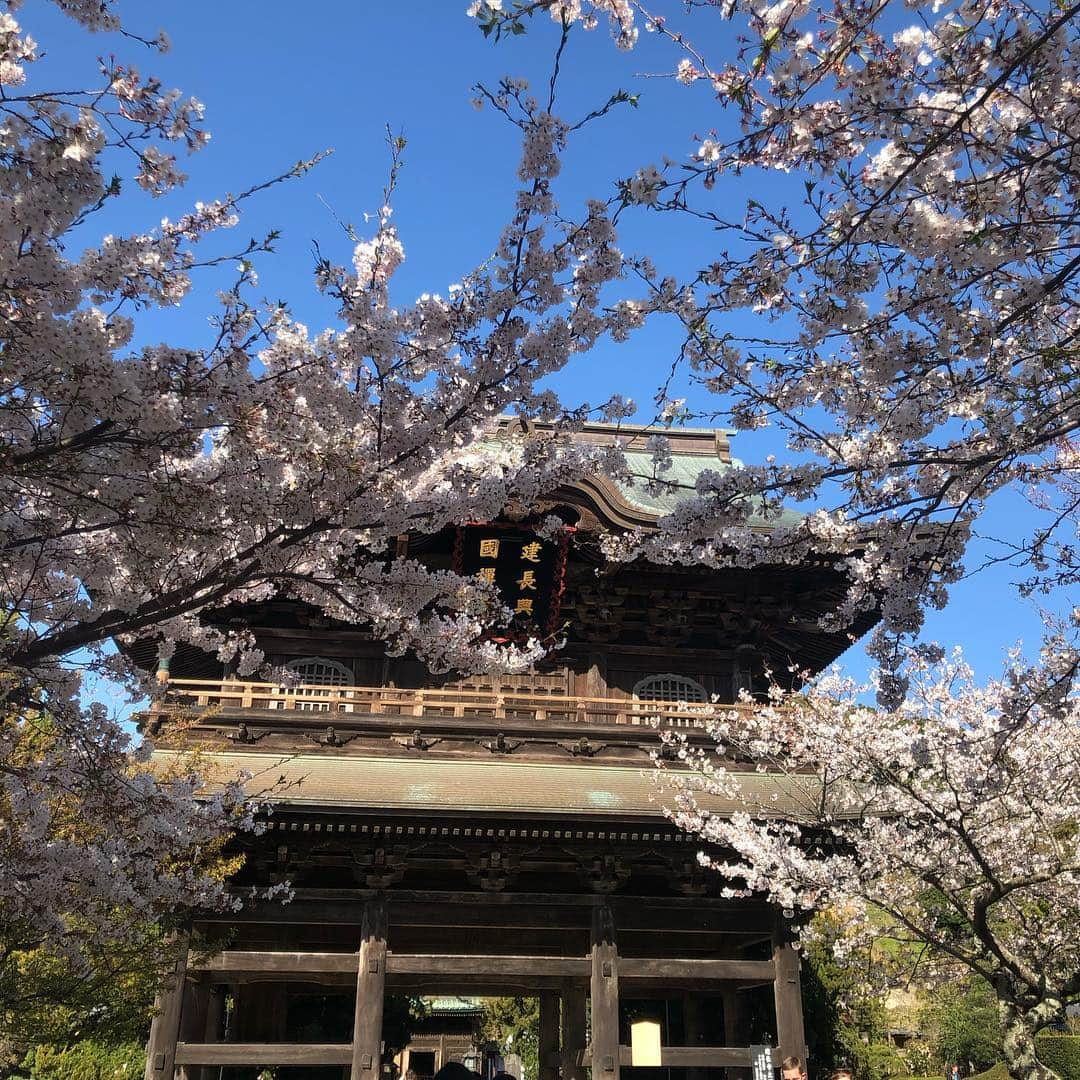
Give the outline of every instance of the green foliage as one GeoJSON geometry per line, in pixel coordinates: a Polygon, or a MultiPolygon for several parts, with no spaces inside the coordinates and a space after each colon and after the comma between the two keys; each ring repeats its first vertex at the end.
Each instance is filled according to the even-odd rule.
{"type": "Polygon", "coordinates": [[[912,1040],[903,1047],[901,1055],[907,1064],[909,1072],[916,1077],[924,1077],[934,1075],[940,1075],[937,1058],[931,1047],[921,1040],[912,1040]]]}
{"type": "Polygon", "coordinates": [[[908,1065],[896,1048],[889,1043],[880,1042],[866,1045],[855,1063],[856,1074],[864,1080],[888,1080],[892,1077],[902,1076],[908,1072],[908,1065]]]}
{"type": "MultiPolygon", "coordinates": [[[[115,936],[101,932],[100,924],[88,919],[79,902],[70,910],[56,912],[63,921],[66,940],[63,948],[33,920],[18,918],[0,909],[0,1031],[4,1045],[0,1050],[0,1062],[20,1059],[45,1036],[55,1045],[73,1045],[89,1039],[109,1046],[146,1038],[155,994],[160,978],[176,964],[175,946],[170,943],[170,932],[186,920],[186,911],[161,910],[155,918],[135,917],[121,906],[111,910],[112,923],[125,931],[115,936]]],[[[15,769],[44,755],[60,736],[51,717],[37,712],[27,715],[0,708],[0,743],[6,746],[0,766],[15,769]]],[[[170,852],[158,863],[164,871],[208,875],[222,881],[241,866],[241,858],[221,854],[228,837],[223,835],[216,841],[170,852]]],[[[59,788],[49,799],[50,826],[45,838],[92,844],[100,838],[75,797],[59,788]]],[[[12,811],[10,803],[0,798],[0,865],[17,865],[20,856],[6,847],[6,838],[15,834],[5,826],[12,811]]],[[[219,942],[200,940],[191,944],[196,953],[215,950],[219,942]]],[[[183,755],[180,771],[200,760],[198,752],[183,755]]],[[[7,676],[0,670],[0,685],[7,676]]]]}
{"type": "Polygon", "coordinates": [[[932,1048],[937,1062],[942,1065],[952,1062],[968,1062],[977,1070],[986,1069],[1002,1059],[1003,1047],[996,998],[992,989],[982,980],[974,977],[941,987],[934,993],[920,1013],[920,1026],[932,1048]]]}
{"type": "Polygon", "coordinates": [[[28,1053],[22,1067],[27,1080],[120,1080],[128,1078],[135,1080],[143,1075],[145,1067],[145,1054],[143,1044],[136,1042],[113,1044],[84,1040],[67,1047],[38,1045],[28,1053]]]}
{"type": "Polygon", "coordinates": [[[423,998],[397,994],[389,994],[384,997],[384,1005],[382,1035],[384,1061],[389,1060],[408,1045],[419,1021],[429,1013],[429,1007],[423,998]]]}
{"type": "Polygon", "coordinates": [[[538,1072],[539,1018],[539,999],[534,997],[485,998],[483,1016],[478,1033],[480,1040],[494,1042],[505,1051],[516,1053],[521,1058],[524,1077],[528,1080],[536,1080],[538,1072]]]}
{"type": "MultiPolygon", "coordinates": [[[[816,918],[815,933],[805,952],[803,971],[803,998],[809,1054],[818,1071],[826,1072],[843,1065],[853,1068],[859,1080],[871,1080],[873,1067],[867,1042],[881,1041],[885,1033],[885,1012],[882,997],[866,989],[857,964],[850,962],[841,965],[835,958],[833,946],[843,932],[843,921],[821,912],[816,918]]],[[[897,1072],[908,1072],[904,1065],[897,1072]]]]}
{"type": "Polygon", "coordinates": [[[1080,1080],[1080,1035],[1052,1035],[1044,1034],[1036,1037],[1036,1053],[1041,1062],[1052,1070],[1063,1080],[1080,1080]]]}
{"type": "Polygon", "coordinates": [[[975,1074],[967,1080],[1011,1080],[1007,1068],[1003,1062],[999,1062],[989,1069],[981,1073],[975,1074]]]}
{"type": "MultiPolygon", "coordinates": [[[[1040,1061],[1058,1075],[1063,1080],[1080,1080],[1080,1036],[1042,1034],[1036,1037],[1036,1052],[1040,1061]]],[[[1011,1080],[1005,1062],[999,1062],[992,1067],[967,1079],[969,1080],[1011,1080]]]]}
{"type": "Polygon", "coordinates": [[[175,958],[175,947],[168,946],[157,928],[148,925],[141,939],[122,948],[115,943],[106,943],[99,949],[92,940],[85,951],[90,964],[78,969],[68,959],[16,925],[0,920],[0,1027],[9,1041],[26,1049],[47,1033],[50,1038],[66,1043],[99,1038],[104,1045],[145,1039],[159,976],[175,958]]]}

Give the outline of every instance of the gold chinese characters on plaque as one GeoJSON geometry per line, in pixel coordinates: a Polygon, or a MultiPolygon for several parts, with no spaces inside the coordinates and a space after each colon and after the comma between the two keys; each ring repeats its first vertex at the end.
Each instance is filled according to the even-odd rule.
{"type": "Polygon", "coordinates": [[[563,592],[568,542],[566,533],[554,540],[542,539],[526,528],[493,524],[460,526],[455,542],[454,565],[456,571],[496,586],[504,603],[513,613],[513,625],[507,628],[504,636],[514,637],[547,636],[555,632],[563,592]]]}

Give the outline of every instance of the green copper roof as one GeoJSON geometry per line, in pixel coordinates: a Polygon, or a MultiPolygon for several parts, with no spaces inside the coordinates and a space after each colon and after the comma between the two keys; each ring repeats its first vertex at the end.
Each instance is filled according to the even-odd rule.
{"type": "MultiPolygon", "coordinates": [[[[724,460],[717,456],[679,453],[673,448],[671,468],[655,472],[651,452],[633,449],[625,451],[626,461],[635,479],[629,481],[621,480],[616,485],[622,497],[634,508],[658,516],[672,513],[681,501],[695,496],[697,482],[701,474],[708,471],[722,473],[742,465],[738,459],[724,460]],[[650,491],[650,479],[655,475],[660,484],[650,491]]],[[[750,524],[788,525],[796,522],[803,516],[793,510],[786,510],[777,518],[765,519],[756,515],[751,515],[750,524]]]]}
{"type": "MultiPolygon", "coordinates": [[[[281,753],[253,751],[207,752],[204,773],[220,782],[246,772],[252,779],[245,785],[250,795],[267,795],[279,807],[317,806],[342,808],[445,812],[464,811],[546,816],[555,820],[578,817],[663,823],[663,795],[659,794],[651,772],[638,766],[593,765],[576,760],[558,764],[498,759],[360,757],[339,752],[281,753]]],[[[814,779],[735,770],[730,774],[741,783],[738,797],[700,794],[701,808],[724,817],[750,808],[778,817],[802,807],[814,794],[814,779]]],[[[161,749],[154,754],[154,761],[167,766],[176,752],[161,749]]]]}
{"type": "MultiPolygon", "coordinates": [[[[742,466],[742,462],[730,454],[730,438],[736,431],[723,428],[700,428],[587,422],[571,437],[574,443],[598,446],[621,445],[631,477],[613,482],[614,488],[622,502],[638,513],[657,518],[672,514],[681,502],[697,495],[697,482],[705,471],[722,473],[742,466]],[[655,468],[652,451],[646,448],[651,438],[660,435],[668,441],[671,460],[670,466],[662,471],[655,468]]],[[[526,432],[550,430],[550,424],[526,424],[512,416],[499,417],[498,439],[521,437],[526,432]]],[[[748,518],[751,525],[772,527],[797,523],[804,515],[785,509],[779,516],[767,519],[754,513],[748,518]]],[[[612,484],[605,475],[595,478],[612,484]]]]}
{"type": "Polygon", "coordinates": [[[741,463],[736,461],[726,462],[715,456],[673,453],[671,467],[662,471],[655,471],[651,452],[642,450],[627,450],[624,455],[634,479],[630,481],[622,480],[616,483],[621,495],[634,507],[652,514],[661,515],[671,513],[681,501],[696,494],[696,483],[702,473],[708,471],[722,473],[741,463]],[[650,480],[655,475],[660,485],[650,491],[650,480]]]}

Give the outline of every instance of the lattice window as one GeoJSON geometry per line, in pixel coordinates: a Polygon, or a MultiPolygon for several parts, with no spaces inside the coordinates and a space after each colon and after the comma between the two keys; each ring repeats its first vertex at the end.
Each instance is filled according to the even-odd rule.
{"type": "Polygon", "coordinates": [[[685,702],[689,704],[703,704],[707,702],[708,696],[704,686],[687,677],[671,673],[665,673],[646,677],[635,684],[633,694],[634,700],[646,702],[685,702]]]}
{"type": "MultiPolygon", "coordinates": [[[[353,673],[348,667],[337,661],[320,657],[303,657],[289,662],[284,667],[298,686],[311,687],[338,687],[353,685],[353,673]]],[[[296,709],[307,711],[329,711],[331,703],[306,700],[296,702],[296,709]]],[[[320,691],[306,689],[303,693],[304,697],[320,696],[320,691]]],[[[347,711],[351,711],[351,706],[346,706],[347,711]]],[[[329,694],[329,690],[323,692],[329,694]]]]}
{"type": "Polygon", "coordinates": [[[291,661],[285,665],[285,669],[294,675],[298,684],[317,686],[336,686],[351,685],[353,677],[352,671],[341,662],[319,657],[305,657],[291,661]]]}
{"type": "Polygon", "coordinates": [[[650,723],[658,721],[668,726],[683,727],[696,727],[701,725],[696,716],[684,716],[678,704],[684,703],[688,706],[705,704],[708,700],[708,693],[701,684],[690,678],[672,673],[664,673],[647,677],[637,682],[633,689],[634,706],[633,711],[635,717],[631,723],[639,722],[636,717],[643,715],[650,723]],[[662,707],[663,703],[675,706],[669,710],[662,707]]]}

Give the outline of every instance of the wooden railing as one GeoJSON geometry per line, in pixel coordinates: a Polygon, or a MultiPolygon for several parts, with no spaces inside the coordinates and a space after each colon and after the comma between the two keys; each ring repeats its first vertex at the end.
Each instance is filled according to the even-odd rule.
{"type": "Polygon", "coordinates": [[[390,687],[341,686],[326,687],[226,680],[171,679],[160,702],[166,709],[219,707],[232,710],[283,710],[319,714],[356,714],[370,716],[434,717],[697,728],[704,726],[708,713],[748,709],[747,705],[720,705],[712,706],[524,692],[459,689],[406,689],[390,687]]]}

